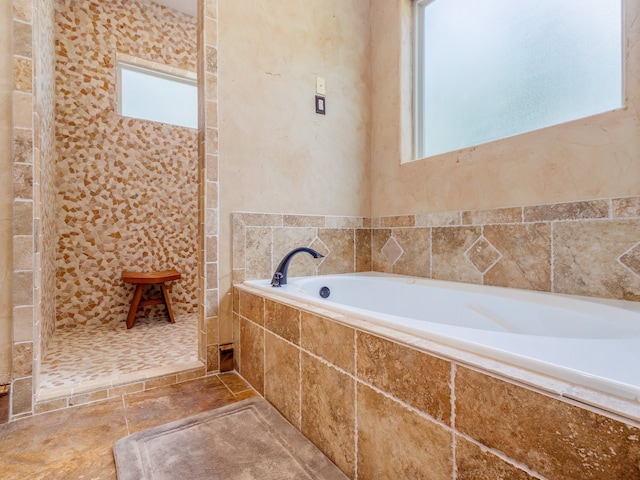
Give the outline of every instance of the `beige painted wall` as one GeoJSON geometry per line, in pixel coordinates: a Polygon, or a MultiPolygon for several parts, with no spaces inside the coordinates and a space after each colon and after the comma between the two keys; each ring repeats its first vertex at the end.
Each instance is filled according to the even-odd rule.
{"type": "Polygon", "coordinates": [[[0,4],[0,384],[9,382],[11,369],[11,342],[12,334],[11,321],[12,317],[11,306],[12,250],[12,157],[11,136],[12,126],[11,115],[12,59],[11,37],[12,1],[2,0],[0,4]]]}
{"type": "MultiPolygon", "coordinates": [[[[370,155],[369,2],[360,0],[271,1],[267,0],[219,0],[218,13],[219,23],[220,219],[219,272],[222,309],[228,313],[228,303],[225,299],[231,284],[231,237],[230,214],[235,211],[336,215],[369,215],[370,193],[369,161],[370,155]],[[316,74],[326,79],[327,97],[327,116],[316,115],[314,107],[315,83],[316,74]]],[[[230,337],[229,322],[222,321],[221,341],[230,337]]]]}
{"type": "Polygon", "coordinates": [[[371,166],[372,188],[372,215],[379,216],[516,206],[632,195],[640,193],[640,24],[640,0],[624,1],[626,38],[625,63],[625,105],[623,109],[490,143],[401,165],[410,155],[409,125],[411,102],[411,72],[401,60],[411,55],[410,30],[410,0],[372,0],[372,157],[371,166]]]}

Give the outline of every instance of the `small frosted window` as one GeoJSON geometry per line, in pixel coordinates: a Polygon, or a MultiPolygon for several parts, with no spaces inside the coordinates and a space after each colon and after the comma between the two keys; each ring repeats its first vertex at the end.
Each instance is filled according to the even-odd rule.
{"type": "Polygon", "coordinates": [[[118,114],[125,116],[193,128],[197,128],[198,117],[197,108],[197,86],[196,81],[122,63],[118,63],[119,77],[119,91],[118,114]]]}
{"type": "Polygon", "coordinates": [[[418,1],[416,11],[416,156],[420,158],[456,150],[619,108],[622,104],[622,25],[621,0],[433,0],[418,1]]]}

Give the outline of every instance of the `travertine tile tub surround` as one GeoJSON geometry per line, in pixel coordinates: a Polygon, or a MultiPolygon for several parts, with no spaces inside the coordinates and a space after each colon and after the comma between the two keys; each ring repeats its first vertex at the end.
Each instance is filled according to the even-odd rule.
{"type": "Polygon", "coordinates": [[[386,478],[474,479],[502,478],[517,479],[640,479],[640,431],[638,418],[627,418],[513,381],[477,367],[474,362],[443,354],[429,342],[326,311],[311,311],[309,307],[294,301],[282,303],[276,294],[264,293],[247,285],[237,285],[234,289],[234,327],[236,331],[238,369],[243,377],[311,440],[351,478],[365,479],[386,478]]]}
{"type": "Polygon", "coordinates": [[[326,256],[321,259],[314,259],[308,255],[298,255],[290,265],[289,276],[298,276],[371,271],[371,234],[369,218],[357,217],[250,213],[238,212],[232,214],[233,232],[232,258],[233,276],[233,283],[240,283],[250,280],[270,278],[282,257],[292,249],[302,246],[311,247],[326,256]]]}
{"type": "Polygon", "coordinates": [[[638,419],[627,406],[585,391],[577,393],[539,377],[520,373],[501,365],[476,366],[474,357],[454,358],[413,338],[386,330],[371,332],[371,327],[329,314],[310,311],[267,298],[239,283],[250,279],[269,278],[282,255],[296,246],[321,247],[325,227],[349,227],[341,234],[353,240],[353,255],[345,248],[324,269],[303,256],[291,264],[291,276],[370,270],[498,286],[639,301],[640,295],[640,196],[485,210],[373,218],[348,218],[278,214],[240,213],[233,214],[234,338],[237,366],[242,375],[352,478],[382,478],[390,476],[441,478],[471,478],[640,478],[638,419]],[[569,397],[602,407],[590,407],[569,397]]]}
{"type": "Polygon", "coordinates": [[[498,209],[378,218],[373,220],[372,245],[372,270],[449,280],[551,292],[638,301],[640,296],[640,196],[498,209]]]}
{"type": "Polygon", "coordinates": [[[315,233],[321,232],[328,224],[355,227],[353,238],[354,257],[341,255],[315,269],[310,259],[297,260],[292,264],[291,275],[307,275],[369,270],[438,279],[576,295],[636,301],[640,301],[640,197],[625,197],[576,202],[470,211],[462,211],[374,218],[338,217],[244,213],[233,214],[233,257],[234,283],[270,277],[278,261],[290,248],[301,246],[323,247],[315,233]]]}

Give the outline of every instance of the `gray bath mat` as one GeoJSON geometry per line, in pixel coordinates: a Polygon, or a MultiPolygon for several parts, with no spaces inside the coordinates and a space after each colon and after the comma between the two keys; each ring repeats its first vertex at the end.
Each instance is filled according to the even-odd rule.
{"type": "Polygon", "coordinates": [[[329,479],[342,480],[348,478],[263,398],[252,398],[247,400],[182,420],[139,432],[118,440],[113,448],[118,480],[173,480],[182,478],[192,480],[205,479],[244,480],[329,479]]]}

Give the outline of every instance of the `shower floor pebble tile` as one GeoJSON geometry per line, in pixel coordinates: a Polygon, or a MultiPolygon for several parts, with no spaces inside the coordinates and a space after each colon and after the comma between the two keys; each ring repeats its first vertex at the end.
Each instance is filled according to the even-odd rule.
{"type": "Polygon", "coordinates": [[[41,365],[39,396],[47,396],[47,392],[94,387],[109,386],[125,379],[132,381],[148,378],[181,365],[192,368],[198,366],[197,314],[177,316],[175,325],[164,319],[137,319],[133,328],[127,330],[124,322],[117,326],[88,326],[56,330],[41,365]]]}

